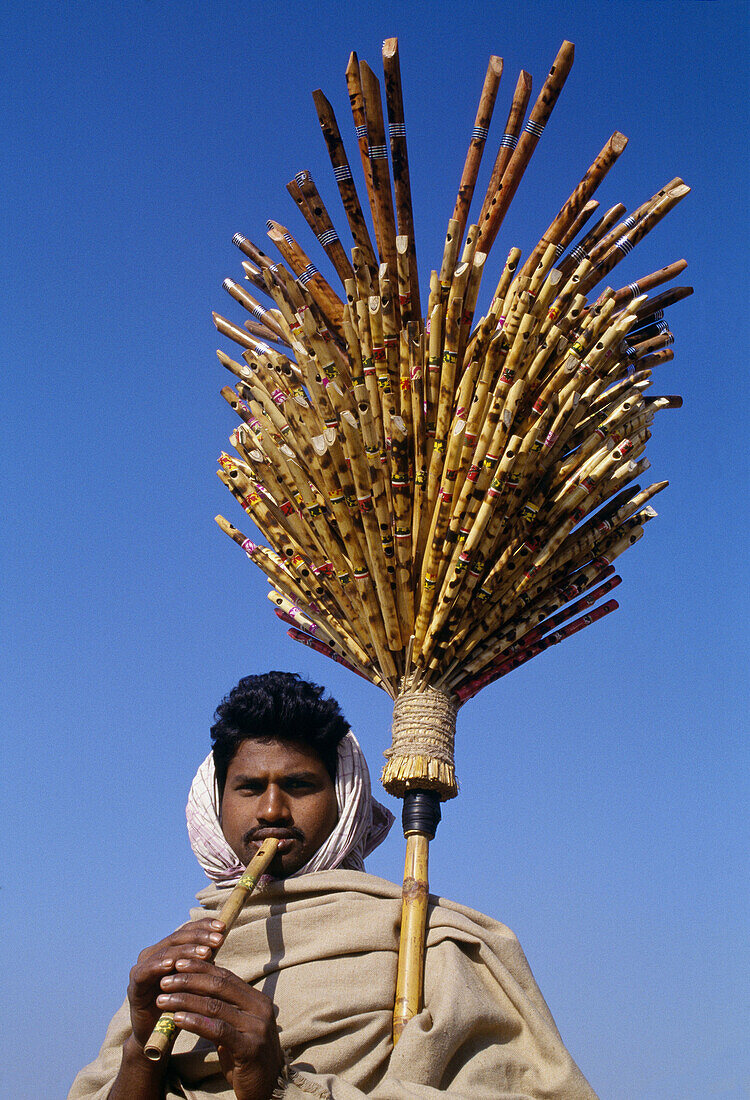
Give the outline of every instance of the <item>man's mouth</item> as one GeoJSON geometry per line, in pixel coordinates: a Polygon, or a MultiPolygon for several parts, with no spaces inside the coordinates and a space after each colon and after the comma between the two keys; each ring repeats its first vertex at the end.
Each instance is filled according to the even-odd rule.
{"type": "Polygon", "coordinates": [[[295,828],[276,828],[267,827],[252,830],[245,836],[245,842],[259,845],[264,840],[271,837],[279,838],[278,854],[281,854],[290,850],[296,841],[303,842],[304,836],[301,831],[295,828]]]}

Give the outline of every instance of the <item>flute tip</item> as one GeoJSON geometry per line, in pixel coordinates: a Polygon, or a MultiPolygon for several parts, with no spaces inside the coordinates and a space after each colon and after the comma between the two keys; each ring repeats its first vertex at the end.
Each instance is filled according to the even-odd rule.
{"type": "Polygon", "coordinates": [[[235,233],[232,239],[232,243],[241,248],[242,244],[248,239],[240,233],[235,233]]]}

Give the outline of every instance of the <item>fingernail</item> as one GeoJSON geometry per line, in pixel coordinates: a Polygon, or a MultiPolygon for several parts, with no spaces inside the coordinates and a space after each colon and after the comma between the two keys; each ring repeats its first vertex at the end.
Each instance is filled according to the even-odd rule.
{"type": "Polygon", "coordinates": [[[204,945],[196,947],[196,953],[202,956],[206,956],[210,954],[210,948],[204,945]]]}
{"type": "Polygon", "coordinates": [[[190,964],[189,960],[183,959],[178,959],[175,964],[175,968],[181,970],[188,969],[190,964]]]}
{"type": "Polygon", "coordinates": [[[173,987],[175,983],[175,979],[174,975],[168,975],[161,980],[161,984],[162,988],[167,989],[173,987]]]}
{"type": "Polygon", "coordinates": [[[219,931],[223,931],[225,927],[224,922],[217,920],[213,920],[211,923],[211,927],[216,929],[219,931]]]}
{"type": "Polygon", "coordinates": [[[162,960],[161,965],[163,969],[168,970],[172,969],[174,964],[174,960],[170,958],[166,958],[162,960]]]}
{"type": "Polygon", "coordinates": [[[170,997],[166,995],[159,995],[156,999],[156,1004],[162,1007],[167,1006],[170,1002],[170,997]]]}
{"type": "Polygon", "coordinates": [[[209,934],[209,939],[212,944],[220,945],[223,940],[223,936],[217,932],[213,932],[209,934]]]}

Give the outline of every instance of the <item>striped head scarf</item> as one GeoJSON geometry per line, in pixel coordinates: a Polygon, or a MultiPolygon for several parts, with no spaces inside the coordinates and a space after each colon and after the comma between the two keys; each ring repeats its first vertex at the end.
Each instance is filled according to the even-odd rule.
{"type": "MultiPolygon", "coordinates": [[[[339,744],[335,784],[335,792],[338,810],[338,821],[331,834],[310,860],[291,877],[315,871],[330,870],[338,867],[363,871],[365,858],[384,840],[394,820],[393,814],[372,797],[368,767],[361,749],[353,733],[349,731],[339,744]]],[[[191,786],[186,809],[187,825],[191,846],[206,875],[218,886],[233,886],[245,869],[224,837],[219,820],[219,797],[212,752],[199,767],[191,786]]]]}

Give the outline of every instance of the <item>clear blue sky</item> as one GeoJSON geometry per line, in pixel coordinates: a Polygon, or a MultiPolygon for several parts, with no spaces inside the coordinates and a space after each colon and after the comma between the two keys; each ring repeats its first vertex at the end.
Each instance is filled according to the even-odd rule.
{"type": "MultiPolygon", "coordinates": [[[[378,68],[382,38],[399,36],[422,281],[439,261],[489,53],[506,59],[489,146],[497,147],[518,70],[528,68],[538,89],[564,37],[576,44],[576,63],[491,255],[488,287],[512,243],[529,251],[613,129],[631,142],[599,193],[603,210],[621,200],[631,209],[679,174],[694,191],[618,269],[618,286],[684,255],[695,295],[670,311],[677,356],[661,370],[653,391],[684,394],[683,411],[660,413],[648,451],[654,478],[671,480],[642,542],[621,560],[620,611],[482,693],[461,712],[458,737],[459,799],[447,806],[432,855],[432,888],[504,920],[517,932],[565,1040],[602,1100],[738,1100],[750,1082],[740,1023],[747,967],[746,572],[741,566],[747,531],[747,6],[722,0],[426,4],[136,3],[5,4],[1,17],[3,350],[6,404],[3,449],[4,865],[2,891],[5,1004],[2,1095],[19,1100],[63,1097],[75,1071],[94,1056],[138,952],[180,923],[203,879],[187,845],[182,807],[218,700],[245,672],[288,667],[330,686],[358,734],[375,772],[389,740],[390,704],[377,690],[287,639],[265,598],[265,581],[212,522],[216,511],[241,519],[213,469],[234,421],[218,392],[228,379],[216,360],[211,308],[237,315],[220,282],[242,275],[234,232],[262,241],[268,216],[287,224],[325,267],[284,187],[295,171],[310,168],[343,233],[344,221],[309,92],[321,86],[332,101],[354,160],[343,73],[351,48],[378,68]]],[[[373,872],[399,880],[404,842],[397,829],[371,862],[373,872]]]]}

